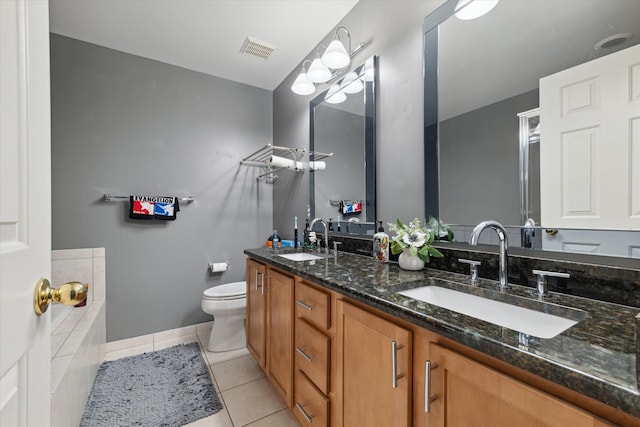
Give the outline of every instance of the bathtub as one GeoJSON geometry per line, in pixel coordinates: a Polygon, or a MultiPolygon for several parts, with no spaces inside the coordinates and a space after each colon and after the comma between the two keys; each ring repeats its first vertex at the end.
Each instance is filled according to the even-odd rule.
{"type": "Polygon", "coordinates": [[[86,248],[82,249],[58,250],[52,251],[52,286],[57,287],[68,281],[77,281],[90,284],[86,307],[67,307],[57,304],[51,306],[51,423],[51,427],[79,425],[85,406],[99,367],[104,360],[106,348],[105,248],[86,248]]]}

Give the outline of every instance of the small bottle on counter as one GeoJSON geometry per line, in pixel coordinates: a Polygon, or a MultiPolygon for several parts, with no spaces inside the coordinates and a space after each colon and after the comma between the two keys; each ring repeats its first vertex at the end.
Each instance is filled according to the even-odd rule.
{"type": "Polygon", "coordinates": [[[274,250],[279,248],[280,246],[280,238],[277,232],[277,230],[273,230],[272,238],[271,239],[272,243],[272,247],[274,250]]]}
{"type": "Polygon", "coordinates": [[[382,221],[379,221],[379,225],[377,233],[374,234],[373,239],[373,256],[377,261],[385,263],[389,261],[389,238],[388,234],[384,232],[384,229],[382,225],[382,221]]]}

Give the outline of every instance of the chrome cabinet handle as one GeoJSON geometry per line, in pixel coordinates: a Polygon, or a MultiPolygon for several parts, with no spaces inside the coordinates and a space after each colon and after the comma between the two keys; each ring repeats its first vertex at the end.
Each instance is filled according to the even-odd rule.
{"type": "Polygon", "coordinates": [[[398,385],[397,380],[405,376],[403,374],[398,375],[397,370],[397,351],[403,348],[400,344],[399,346],[396,341],[392,341],[391,345],[392,357],[392,388],[397,388],[398,385]]]}
{"type": "Polygon", "coordinates": [[[296,304],[306,309],[307,310],[312,311],[314,307],[314,306],[306,304],[304,301],[300,300],[296,300],[296,304]]]}
{"type": "Polygon", "coordinates": [[[308,423],[312,423],[312,419],[314,416],[315,415],[310,415],[304,410],[303,406],[307,405],[305,404],[302,405],[296,402],[295,405],[295,406],[305,419],[308,423]]]}
{"type": "Polygon", "coordinates": [[[261,273],[261,293],[264,294],[265,285],[264,283],[265,275],[261,273]]]}
{"type": "Polygon", "coordinates": [[[299,347],[296,347],[296,352],[297,352],[308,362],[312,362],[315,357],[316,356],[311,356],[307,355],[303,349],[299,347]]]}
{"type": "Polygon", "coordinates": [[[425,413],[430,413],[430,406],[433,401],[437,400],[437,396],[431,397],[431,370],[438,367],[437,363],[433,363],[428,360],[425,363],[425,396],[424,409],[425,413]]]}
{"type": "Polygon", "coordinates": [[[258,278],[259,274],[260,274],[258,270],[256,270],[255,275],[255,290],[257,291],[259,286],[258,285],[258,278]]]}

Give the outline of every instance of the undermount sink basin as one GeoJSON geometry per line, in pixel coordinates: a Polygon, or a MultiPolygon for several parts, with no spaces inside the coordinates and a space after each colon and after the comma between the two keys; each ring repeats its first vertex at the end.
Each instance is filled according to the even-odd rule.
{"type": "MultiPolygon", "coordinates": [[[[536,337],[546,339],[554,337],[575,325],[580,321],[538,311],[523,307],[470,294],[438,286],[431,285],[399,292],[398,293],[405,296],[450,310],[536,337]]],[[[578,310],[574,310],[585,317],[587,313],[578,310]]]]}
{"type": "Polygon", "coordinates": [[[313,253],[306,253],[301,253],[279,254],[278,256],[294,261],[303,261],[316,260],[325,258],[324,256],[312,254],[313,253]]]}

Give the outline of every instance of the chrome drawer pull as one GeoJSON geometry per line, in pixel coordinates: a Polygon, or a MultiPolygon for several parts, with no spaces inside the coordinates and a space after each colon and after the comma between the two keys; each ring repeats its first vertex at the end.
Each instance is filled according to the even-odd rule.
{"type": "Polygon", "coordinates": [[[312,418],[315,416],[307,414],[303,407],[303,406],[307,405],[305,404],[302,405],[296,402],[295,405],[295,406],[298,410],[303,416],[308,423],[312,423],[312,418]]]}
{"type": "Polygon", "coordinates": [[[425,413],[430,413],[430,406],[433,401],[437,400],[437,396],[431,397],[431,370],[438,367],[437,363],[431,363],[428,359],[425,363],[425,403],[424,409],[425,413]]]}
{"type": "Polygon", "coordinates": [[[398,375],[397,370],[397,351],[403,348],[400,344],[399,346],[396,341],[392,341],[391,345],[392,357],[392,388],[397,388],[398,384],[397,381],[405,376],[403,374],[398,375]]]}
{"type": "Polygon", "coordinates": [[[302,307],[306,309],[307,310],[312,311],[314,307],[314,306],[306,304],[304,301],[300,300],[296,300],[296,304],[297,304],[302,307]]]}
{"type": "Polygon", "coordinates": [[[310,356],[306,354],[302,348],[298,347],[295,348],[296,352],[297,352],[308,362],[312,362],[312,360],[316,357],[314,356],[310,356]]]}

